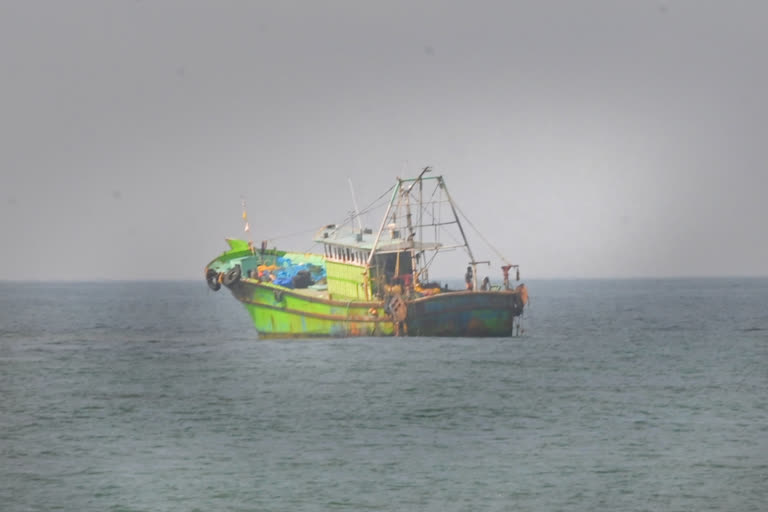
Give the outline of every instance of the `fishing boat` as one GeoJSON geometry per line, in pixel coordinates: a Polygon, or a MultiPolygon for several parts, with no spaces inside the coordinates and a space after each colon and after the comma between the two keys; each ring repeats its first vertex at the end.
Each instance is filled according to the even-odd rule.
{"type": "MultiPolygon", "coordinates": [[[[528,301],[528,293],[524,284],[511,285],[510,272],[514,269],[516,280],[520,279],[519,267],[501,258],[500,277],[495,284],[487,277],[478,285],[478,267],[490,267],[490,260],[477,260],[468,242],[459,214],[469,223],[452,199],[442,176],[430,175],[431,169],[427,166],[416,178],[398,179],[380,199],[387,207],[377,229],[363,226],[362,218],[372,207],[354,211],[344,223],[324,225],[315,232],[314,242],[322,247],[322,252],[306,253],[270,248],[267,240],[259,244],[241,239],[227,239],[228,249],[205,266],[205,278],[210,290],[228,289],[246,308],[260,337],[282,337],[409,336],[506,337],[521,333],[521,316],[528,301]],[[429,272],[441,252],[463,250],[468,258],[463,286],[453,289],[429,279],[429,272]]],[[[243,202],[244,231],[250,231],[243,202]]]]}

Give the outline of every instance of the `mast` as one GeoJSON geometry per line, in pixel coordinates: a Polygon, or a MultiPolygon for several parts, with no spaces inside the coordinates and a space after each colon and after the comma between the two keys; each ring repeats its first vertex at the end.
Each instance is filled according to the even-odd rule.
{"type": "MultiPolygon", "coordinates": [[[[419,225],[419,241],[423,243],[423,215],[424,211],[423,196],[423,182],[421,178],[424,174],[431,171],[430,167],[426,165],[419,177],[419,215],[418,219],[419,225]]],[[[423,270],[424,283],[428,281],[428,277],[426,274],[426,266],[423,270]]],[[[425,257],[423,246],[419,253],[422,260],[423,261],[425,257]]],[[[418,276],[422,278],[422,270],[420,267],[418,276]]]]}
{"type": "Polygon", "coordinates": [[[412,215],[410,207],[410,194],[414,186],[417,182],[419,186],[419,196],[418,200],[419,214],[418,220],[419,234],[418,240],[421,241],[423,232],[422,213],[423,208],[422,199],[423,183],[422,179],[425,174],[432,171],[430,167],[426,166],[408,188],[406,194],[407,225],[409,233],[408,239],[411,244],[410,252],[412,269],[413,283],[415,286],[417,278],[420,274],[420,269],[418,269],[418,262],[416,258],[415,240],[416,236],[416,232],[412,226],[412,215]]]}
{"type": "Polygon", "coordinates": [[[444,190],[455,219],[464,242],[467,252],[471,259],[470,263],[473,271],[473,291],[477,291],[477,264],[466,237],[458,215],[455,208],[454,203],[441,176],[438,178],[440,187],[444,190]]]}
{"type": "Polygon", "coordinates": [[[398,183],[394,188],[392,196],[382,220],[381,224],[373,243],[366,265],[366,271],[368,272],[383,231],[387,221],[396,197],[400,190],[402,184],[402,180],[398,178],[398,183]]]}
{"type": "MultiPolygon", "coordinates": [[[[417,274],[416,264],[414,250],[415,231],[413,227],[411,210],[410,205],[410,193],[415,182],[403,192],[405,192],[406,221],[406,225],[408,233],[407,241],[410,246],[409,253],[410,251],[412,283],[414,281],[417,274]]],[[[398,256],[399,258],[399,251],[398,256]]]]}
{"type": "Polygon", "coordinates": [[[425,256],[424,248],[415,243],[416,235],[422,236],[424,227],[423,210],[423,180],[436,180],[436,190],[445,191],[445,201],[441,199],[439,203],[446,202],[450,205],[453,216],[453,221],[442,223],[433,219],[433,224],[435,228],[435,246],[431,249],[438,253],[441,249],[437,239],[438,228],[444,224],[457,224],[464,244],[459,243],[443,248],[457,248],[464,247],[470,257],[473,270],[473,288],[477,291],[477,264],[482,263],[475,260],[464,230],[459,218],[457,209],[448,191],[442,176],[424,176],[433,169],[425,166],[417,178],[398,178],[370,250],[369,254],[365,263],[366,273],[370,279],[374,258],[379,248],[384,231],[390,226],[397,230],[397,218],[399,214],[402,223],[402,215],[405,214],[405,221],[401,227],[408,235],[398,235],[399,240],[397,245],[398,261],[401,253],[405,250],[410,252],[413,280],[415,285],[417,278],[423,282],[422,270],[426,271],[430,262],[418,260],[419,255],[425,256]],[[414,195],[414,202],[418,201],[420,210],[415,225],[410,202],[410,195],[417,192],[414,188],[418,182],[418,196],[414,195]]]}

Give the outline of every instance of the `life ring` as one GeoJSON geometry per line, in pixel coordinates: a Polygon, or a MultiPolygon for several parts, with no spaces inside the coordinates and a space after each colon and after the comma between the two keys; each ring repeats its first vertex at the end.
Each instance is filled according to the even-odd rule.
{"type": "Polygon", "coordinates": [[[281,290],[274,290],[274,298],[276,302],[282,302],[283,300],[283,291],[281,290]]]}
{"type": "Polygon", "coordinates": [[[219,274],[216,270],[212,269],[207,269],[206,274],[206,281],[209,288],[213,291],[217,291],[220,289],[221,285],[219,281],[219,274]]]}
{"type": "Polygon", "coordinates": [[[236,265],[226,272],[223,277],[222,282],[224,285],[229,287],[233,285],[240,280],[241,276],[241,269],[240,265],[236,265]]]}

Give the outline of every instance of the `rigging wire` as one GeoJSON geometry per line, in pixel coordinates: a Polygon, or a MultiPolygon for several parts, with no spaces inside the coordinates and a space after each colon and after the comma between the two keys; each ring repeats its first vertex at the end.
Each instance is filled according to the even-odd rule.
{"type": "Polygon", "coordinates": [[[395,185],[392,185],[390,188],[364,208],[360,210],[358,214],[353,214],[345,218],[344,221],[335,223],[339,227],[343,227],[353,222],[357,218],[363,215],[368,213],[372,210],[380,207],[384,204],[376,204],[380,201],[386,196],[394,189],[395,185]]]}
{"type": "Polygon", "coordinates": [[[367,207],[360,211],[360,215],[367,212],[374,207],[375,203],[376,203],[387,196],[394,188],[397,185],[393,185],[388,189],[376,199],[370,203],[367,207]]]}
{"type": "MultiPolygon", "coordinates": [[[[386,197],[394,189],[396,185],[392,185],[383,193],[359,212],[359,213],[348,216],[343,222],[337,223],[337,226],[342,227],[353,222],[364,214],[368,213],[372,210],[381,206],[377,203],[386,197]]],[[[492,245],[465,214],[458,205],[454,203],[456,210],[473,230],[498,257],[506,264],[510,264],[501,252],[492,245]]],[[[431,202],[440,187],[436,187],[433,191],[428,201],[423,201],[420,206],[421,214],[430,218],[434,221],[437,221],[434,214],[428,211],[425,205],[431,202]]],[[[317,232],[316,228],[299,231],[288,234],[266,238],[266,240],[275,241],[309,233],[317,232]]],[[[441,226],[436,226],[436,235],[440,233],[447,236],[456,244],[460,243],[452,234],[441,226]]],[[[425,266],[428,267],[435,255],[425,266]]]]}
{"type": "MultiPolygon", "coordinates": [[[[425,211],[426,215],[430,217],[434,221],[437,223],[433,224],[437,229],[435,230],[439,233],[442,233],[448,236],[452,241],[458,245],[465,245],[457,239],[453,234],[441,225],[439,223],[439,219],[440,221],[439,215],[437,218],[428,211],[425,211]]],[[[435,240],[435,242],[439,243],[439,240],[435,240]]]]}
{"type": "MultiPolygon", "coordinates": [[[[395,185],[393,185],[385,192],[362,210],[357,214],[346,217],[344,221],[336,223],[338,227],[343,227],[352,222],[359,217],[373,209],[377,208],[381,205],[375,204],[378,202],[388,194],[391,192],[395,185]]],[[[312,228],[305,230],[299,231],[288,234],[283,234],[266,238],[264,239],[271,242],[309,233],[313,233],[317,232],[318,228],[312,228]]]]}
{"type": "Polygon", "coordinates": [[[508,265],[512,265],[503,255],[503,254],[494,247],[480,232],[463,212],[458,205],[454,203],[454,206],[461,216],[465,219],[468,224],[475,232],[486,244],[504,263],[508,265]]]}

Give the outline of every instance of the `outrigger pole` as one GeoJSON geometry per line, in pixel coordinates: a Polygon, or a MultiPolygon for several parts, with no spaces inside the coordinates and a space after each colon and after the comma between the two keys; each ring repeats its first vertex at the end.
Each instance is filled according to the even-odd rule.
{"type": "Polygon", "coordinates": [[[478,291],[477,280],[477,264],[482,262],[476,261],[470,247],[456,210],[453,201],[441,176],[438,178],[440,187],[444,190],[452,211],[465,245],[466,249],[471,260],[470,262],[473,272],[473,291],[478,291]]]}

